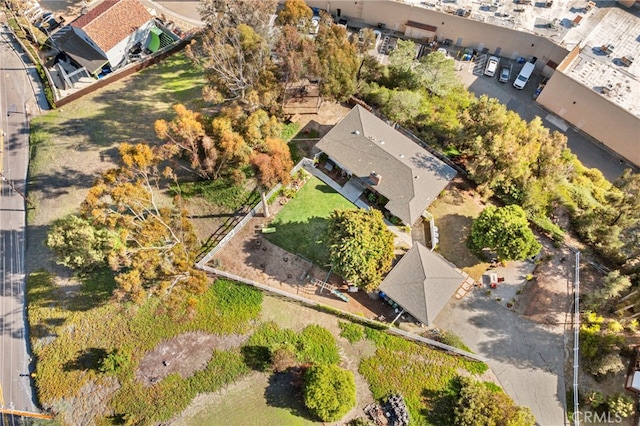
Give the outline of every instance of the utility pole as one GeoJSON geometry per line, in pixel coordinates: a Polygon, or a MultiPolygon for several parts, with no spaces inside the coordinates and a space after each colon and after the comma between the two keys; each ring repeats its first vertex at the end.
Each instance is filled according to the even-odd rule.
{"type": "Polygon", "coordinates": [[[579,363],[579,332],[580,324],[579,301],[579,285],[580,251],[576,251],[575,254],[574,289],[574,346],[573,353],[574,357],[573,364],[573,392],[574,414],[573,423],[574,421],[574,426],[579,426],[580,422],[578,414],[579,412],[579,392],[578,385],[579,363]]]}

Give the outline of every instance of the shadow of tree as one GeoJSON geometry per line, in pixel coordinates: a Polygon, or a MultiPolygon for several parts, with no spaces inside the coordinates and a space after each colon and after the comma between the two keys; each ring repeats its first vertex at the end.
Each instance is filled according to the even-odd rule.
{"type": "Polygon", "coordinates": [[[456,398],[460,391],[460,384],[457,378],[453,378],[449,382],[446,389],[438,391],[423,389],[422,396],[428,408],[421,410],[421,414],[428,419],[430,424],[445,426],[454,426],[454,410],[456,398]]]}
{"type": "Polygon", "coordinates": [[[317,420],[308,410],[304,405],[300,380],[295,376],[301,374],[300,369],[292,368],[283,373],[275,373],[270,376],[268,385],[264,394],[267,405],[286,409],[293,415],[312,421],[317,420]]]}
{"type": "Polygon", "coordinates": [[[87,311],[100,306],[106,303],[111,298],[116,287],[113,272],[107,268],[103,268],[80,276],[81,282],[78,292],[71,297],[67,305],[68,309],[76,311],[87,311]]]}
{"type": "Polygon", "coordinates": [[[77,352],[77,356],[74,359],[67,362],[63,365],[63,370],[66,372],[77,370],[97,370],[101,360],[107,356],[107,351],[102,348],[88,348],[77,352]]]}
{"type": "MultiPolygon", "coordinates": [[[[276,228],[276,233],[266,234],[266,238],[272,243],[294,254],[300,254],[312,261],[317,265],[323,265],[328,263],[328,251],[325,241],[326,233],[328,225],[328,219],[320,217],[311,217],[307,221],[299,222],[282,222],[277,219],[269,225],[276,228]]],[[[245,244],[252,244],[249,241],[245,244]]],[[[251,262],[251,255],[248,260],[251,262]]]]}
{"type": "Polygon", "coordinates": [[[243,357],[245,364],[254,370],[262,372],[266,371],[269,367],[271,363],[271,353],[269,348],[265,346],[254,345],[250,346],[243,346],[241,349],[241,353],[243,357]]]}
{"type": "Polygon", "coordinates": [[[93,186],[98,176],[96,173],[87,173],[69,166],[62,166],[61,170],[57,170],[51,174],[40,174],[36,177],[32,178],[29,183],[31,185],[36,185],[43,198],[47,198],[54,199],[67,194],[78,189],[87,189],[93,186]],[[46,184],[40,184],[40,182],[46,182],[46,184]]]}

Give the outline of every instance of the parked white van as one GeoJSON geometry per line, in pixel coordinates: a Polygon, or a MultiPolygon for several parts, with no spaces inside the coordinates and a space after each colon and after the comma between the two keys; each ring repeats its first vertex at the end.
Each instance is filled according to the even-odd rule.
{"type": "Polygon", "coordinates": [[[524,88],[530,77],[535,67],[534,63],[526,62],[516,79],[514,80],[513,85],[515,88],[520,90],[524,88]]]}
{"type": "Polygon", "coordinates": [[[491,77],[494,77],[497,71],[500,59],[498,57],[492,56],[488,59],[484,72],[484,75],[491,77]]]}

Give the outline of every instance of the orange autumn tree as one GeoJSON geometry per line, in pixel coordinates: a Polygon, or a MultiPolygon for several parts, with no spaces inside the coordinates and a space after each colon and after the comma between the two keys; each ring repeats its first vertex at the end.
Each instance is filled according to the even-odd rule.
{"type": "Polygon", "coordinates": [[[204,119],[201,114],[188,109],[183,104],[178,104],[173,107],[176,114],[175,118],[169,122],[165,120],[157,120],[154,125],[156,134],[161,140],[168,141],[162,148],[164,156],[171,157],[179,154],[186,156],[191,166],[190,170],[198,174],[201,178],[208,179],[214,178],[218,169],[219,156],[213,140],[205,131],[204,119]]]}
{"type": "Polygon", "coordinates": [[[259,150],[255,150],[251,158],[251,163],[254,167],[257,173],[258,184],[260,189],[265,217],[269,217],[270,214],[266,197],[266,192],[280,182],[284,185],[288,184],[291,178],[290,174],[293,167],[293,163],[288,146],[283,140],[276,138],[266,138],[259,150]]]}
{"type": "Polygon", "coordinates": [[[172,302],[194,301],[191,296],[205,291],[208,283],[206,275],[194,267],[197,240],[186,211],[182,206],[179,196],[171,200],[160,197],[162,181],[175,181],[175,176],[169,167],[160,174],[158,167],[161,158],[154,149],[145,144],[134,145],[123,143],[118,148],[123,161],[120,167],[106,171],[91,189],[82,205],[82,213],[98,228],[106,229],[118,234],[119,242],[108,255],[108,265],[115,271],[117,287],[115,293],[118,298],[142,303],[148,296],[155,295],[172,302]]]}

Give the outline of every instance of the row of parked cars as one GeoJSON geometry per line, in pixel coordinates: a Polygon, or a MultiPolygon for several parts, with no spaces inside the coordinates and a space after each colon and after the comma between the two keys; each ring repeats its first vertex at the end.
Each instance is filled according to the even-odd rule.
{"type": "Polygon", "coordinates": [[[42,8],[38,1],[32,0],[28,0],[23,3],[21,7],[20,13],[35,26],[45,32],[51,32],[61,25],[60,23],[56,18],[53,12],[47,11],[42,8]]]}
{"type": "MultiPolygon", "coordinates": [[[[506,84],[511,78],[512,65],[504,65],[499,68],[500,63],[500,58],[494,56],[490,56],[487,61],[484,71],[484,75],[491,77],[495,77],[499,69],[499,81],[506,84]]],[[[535,66],[533,62],[526,62],[518,75],[514,80],[513,85],[516,89],[522,90],[528,81],[533,71],[535,66]]]]}

